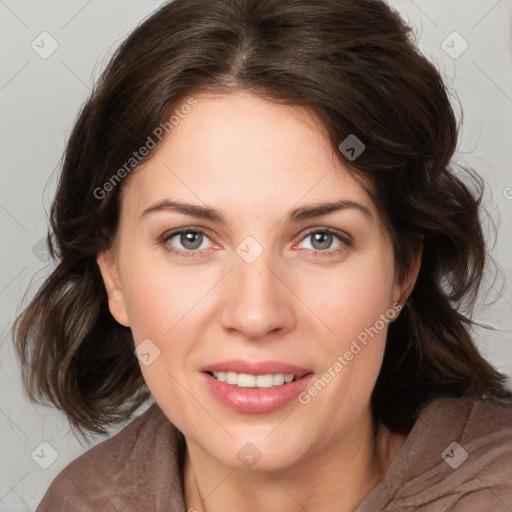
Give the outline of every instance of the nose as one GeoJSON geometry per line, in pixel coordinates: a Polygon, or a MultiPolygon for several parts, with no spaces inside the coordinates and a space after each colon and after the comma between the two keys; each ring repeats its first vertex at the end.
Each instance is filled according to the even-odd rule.
{"type": "Polygon", "coordinates": [[[224,301],[222,307],[222,325],[224,329],[233,333],[238,333],[240,337],[252,340],[262,340],[278,333],[283,334],[294,328],[296,317],[295,311],[297,299],[287,282],[291,278],[285,267],[272,259],[271,251],[264,251],[255,261],[248,263],[236,254],[233,268],[226,277],[224,301]]]}

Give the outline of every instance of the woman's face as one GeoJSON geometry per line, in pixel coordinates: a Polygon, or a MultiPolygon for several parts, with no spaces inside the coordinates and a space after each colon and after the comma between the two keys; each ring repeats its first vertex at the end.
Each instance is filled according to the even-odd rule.
{"type": "Polygon", "coordinates": [[[118,238],[114,249],[98,258],[108,292],[110,308],[117,321],[131,327],[143,375],[156,402],[187,439],[227,466],[240,467],[258,458],[258,468],[273,469],[288,467],[316,452],[327,449],[344,436],[357,435],[358,421],[368,412],[370,396],[382,362],[388,324],[399,314],[395,303],[403,301],[412,283],[396,283],[391,239],[381,225],[375,206],[363,187],[351,176],[305,109],[274,104],[245,92],[231,95],[196,96],[197,105],[175,125],[151,160],[124,183],[118,238]],[[321,213],[310,208],[335,203],[340,207],[321,213]]]}

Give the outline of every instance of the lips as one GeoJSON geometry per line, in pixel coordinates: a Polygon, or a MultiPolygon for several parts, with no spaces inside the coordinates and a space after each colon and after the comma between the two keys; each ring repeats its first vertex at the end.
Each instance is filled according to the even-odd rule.
{"type": "Polygon", "coordinates": [[[223,404],[239,412],[250,413],[265,413],[274,411],[294,401],[300,393],[304,391],[311,382],[314,376],[313,371],[298,366],[276,361],[253,362],[244,360],[232,360],[213,364],[200,368],[206,387],[215,398],[223,404]],[[276,378],[276,384],[259,386],[258,383],[269,382],[270,375],[276,378]]]}

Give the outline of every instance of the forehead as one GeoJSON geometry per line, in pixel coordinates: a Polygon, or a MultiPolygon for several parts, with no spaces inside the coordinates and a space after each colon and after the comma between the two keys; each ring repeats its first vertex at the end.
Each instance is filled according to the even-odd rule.
{"type": "Polygon", "coordinates": [[[367,192],[332,147],[326,134],[311,112],[304,108],[274,103],[246,92],[226,95],[195,95],[197,104],[188,114],[180,116],[179,120],[164,138],[152,158],[138,169],[123,187],[130,209],[140,212],[152,202],[172,198],[214,205],[218,208],[232,209],[261,215],[267,212],[278,215],[278,209],[287,210],[300,203],[316,203],[345,199],[356,200],[375,212],[375,207],[367,192]]]}

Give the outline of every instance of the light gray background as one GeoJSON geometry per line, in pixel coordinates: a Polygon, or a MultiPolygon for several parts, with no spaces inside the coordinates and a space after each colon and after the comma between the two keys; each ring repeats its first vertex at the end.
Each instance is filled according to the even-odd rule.
{"type": "MultiPolygon", "coordinates": [[[[47,214],[55,188],[55,180],[64,145],[79,109],[112,51],[134,26],[161,4],[161,0],[100,1],[96,0],[0,0],[1,45],[0,106],[1,153],[0,220],[2,255],[0,270],[0,322],[2,329],[0,428],[0,512],[33,511],[55,475],[84,450],[71,434],[64,416],[51,408],[31,404],[23,392],[18,363],[14,356],[9,329],[23,295],[33,278],[29,296],[50,270],[40,243],[47,230],[47,214]],[[48,32],[59,46],[45,59],[40,54],[51,49],[52,40],[41,32],[48,32]],[[56,458],[46,470],[41,465],[50,462],[53,448],[56,458]]],[[[498,238],[492,253],[509,283],[512,275],[512,154],[511,5],[509,0],[389,0],[412,23],[422,52],[439,66],[451,90],[461,101],[464,117],[456,161],[474,167],[488,183],[485,204],[493,221],[499,223],[498,238]],[[460,55],[464,43],[453,31],[458,32],[470,47],[460,55]]],[[[500,371],[512,376],[512,292],[504,281],[497,281],[478,307],[476,319],[496,327],[496,331],[478,331],[479,348],[500,371]]],[[[493,275],[485,275],[486,283],[492,283],[493,275]]],[[[455,111],[460,115],[458,103],[454,102],[455,111]]]]}

